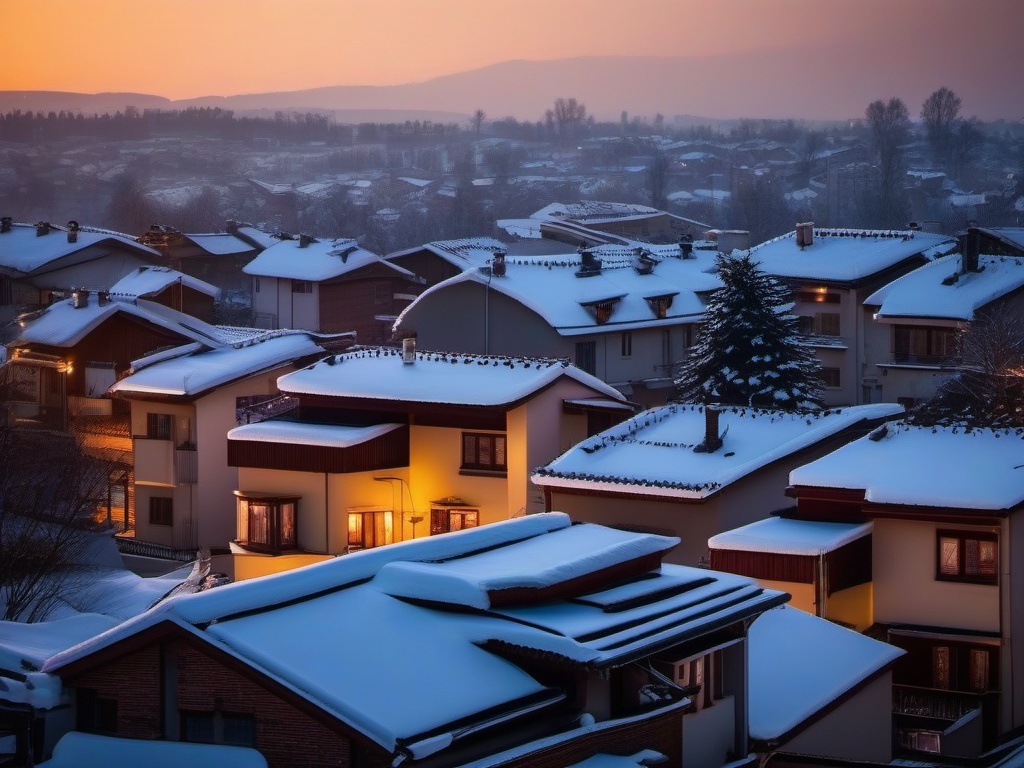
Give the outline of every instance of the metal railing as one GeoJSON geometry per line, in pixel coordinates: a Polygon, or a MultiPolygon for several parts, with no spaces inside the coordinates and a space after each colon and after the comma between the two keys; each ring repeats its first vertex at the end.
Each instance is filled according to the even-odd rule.
{"type": "Polygon", "coordinates": [[[123,554],[186,562],[191,562],[197,558],[197,549],[180,549],[150,542],[140,541],[134,538],[115,536],[115,540],[119,551],[123,554]]]}
{"type": "Polygon", "coordinates": [[[298,399],[285,395],[280,395],[249,406],[241,407],[236,410],[236,423],[240,425],[255,423],[284,414],[298,407],[299,403],[298,399]]]}

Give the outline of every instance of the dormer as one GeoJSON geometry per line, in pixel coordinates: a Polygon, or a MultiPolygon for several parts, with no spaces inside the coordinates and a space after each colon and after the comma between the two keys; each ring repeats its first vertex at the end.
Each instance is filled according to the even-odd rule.
{"type": "Polygon", "coordinates": [[[610,318],[613,312],[615,305],[622,299],[624,295],[619,295],[590,301],[580,302],[580,305],[589,311],[594,315],[595,319],[598,324],[605,324],[610,318]]]}
{"type": "Polygon", "coordinates": [[[657,319],[665,319],[673,303],[674,298],[679,292],[673,292],[673,293],[650,296],[645,297],[657,319]]]}

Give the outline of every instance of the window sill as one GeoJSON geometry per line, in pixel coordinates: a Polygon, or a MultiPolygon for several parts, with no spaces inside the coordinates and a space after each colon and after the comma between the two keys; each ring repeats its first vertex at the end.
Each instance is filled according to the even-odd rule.
{"type": "Polygon", "coordinates": [[[465,476],[477,476],[486,477],[507,478],[507,470],[491,470],[467,468],[460,468],[459,474],[465,476]]]}

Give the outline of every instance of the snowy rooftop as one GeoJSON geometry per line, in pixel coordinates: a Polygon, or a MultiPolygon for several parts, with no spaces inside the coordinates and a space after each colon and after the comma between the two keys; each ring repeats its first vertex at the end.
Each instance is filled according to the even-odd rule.
{"type": "Polygon", "coordinates": [[[639,768],[643,766],[655,765],[667,762],[667,756],[652,750],[644,750],[633,755],[627,756],[622,756],[606,754],[599,754],[568,767],[570,768],[639,768]]]}
{"type": "Polygon", "coordinates": [[[230,233],[211,233],[207,234],[185,234],[187,238],[204,250],[213,255],[236,255],[249,253],[254,250],[252,245],[230,233]]]}
{"type": "Polygon", "coordinates": [[[769,274],[789,278],[847,282],[855,282],[895,266],[918,255],[938,249],[944,254],[955,248],[956,241],[945,236],[915,231],[883,231],[848,229],[815,229],[813,244],[803,248],[797,246],[794,231],[756,246],[750,252],[756,262],[769,274]]]}
{"type": "Polygon", "coordinates": [[[637,204],[614,202],[588,201],[582,201],[574,203],[552,203],[530,215],[533,219],[566,218],[586,223],[595,223],[612,219],[618,219],[632,217],[657,215],[662,213],[659,209],[637,204]]]}
{"type": "Polygon", "coordinates": [[[145,766],[149,768],[258,768],[266,768],[267,762],[261,753],[255,749],[233,746],[146,739],[131,739],[69,731],[56,743],[51,760],[37,764],[39,768],[108,768],[112,766],[145,766]]]}
{"type": "Polygon", "coordinates": [[[712,453],[694,451],[705,438],[705,418],[702,405],[672,405],[653,408],[580,443],[534,474],[533,483],[547,487],[561,487],[691,499],[703,499],[759,469],[828,438],[842,430],[869,420],[884,419],[902,413],[903,408],[893,404],[864,405],[804,414],[725,406],[719,416],[720,434],[725,433],[722,447],[712,453]]]}
{"type": "Polygon", "coordinates": [[[997,227],[989,228],[981,228],[981,231],[1002,241],[1007,245],[1013,248],[1024,250],[1024,227],[997,227]]]}
{"type": "Polygon", "coordinates": [[[765,612],[753,622],[748,633],[749,675],[749,731],[752,739],[768,742],[789,738],[807,720],[903,655],[904,651],[788,606],[783,606],[765,612]]]}
{"type": "Polygon", "coordinates": [[[166,396],[197,396],[219,386],[241,378],[276,368],[304,357],[324,353],[317,334],[300,331],[268,333],[263,337],[212,348],[190,346],[178,347],[174,356],[161,355],[162,360],[154,361],[150,358],[134,362],[131,374],[115,383],[109,391],[129,396],[161,395],[166,396]]]}
{"type": "MultiPolygon", "coordinates": [[[[158,252],[137,242],[134,238],[128,235],[90,228],[80,228],[76,243],[69,243],[66,230],[52,225],[47,235],[37,236],[35,224],[13,224],[9,231],[0,235],[0,267],[5,267],[26,274],[41,270],[53,262],[86,249],[115,245],[134,252],[147,258],[161,258],[158,252]]],[[[101,254],[93,254],[92,259],[101,254]]]]}
{"type": "Polygon", "coordinates": [[[968,432],[962,427],[921,427],[898,423],[888,425],[813,462],[793,470],[789,479],[792,485],[844,489],[865,490],[865,501],[881,504],[917,505],[976,510],[1007,510],[1024,502],[1024,438],[1015,430],[972,429],[968,432]]]}
{"type": "Polygon", "coordinates": [[[51,659],[44,670],[50,672],[166,620],[201,637],[293,690],[389,749],[397,749],[401,740],[418,758],[446,749],[459,735],[453,723],[480,716],[491,708],[511,709],[556,703],[563,695],[540,684],[519,667],[485,649],[494,642],[558,654],[572,663],[601,666],[647,655],[708,632],[710,627],[747,618],[785,600],[784,594],[760,588],[751,579],[678,566],[652,570],[641,580],[605,576],[605,585],[592,594],[488,611],[451,611],[392,597],[388,592],[418,592],[418,597],[449,597],[445,584],[433,574],[429,584],[419,585],[420,572],[399,567],[410,564],[457,569],[459,581],[468,588],[480,588],[511,577],[515,583],[535,578],[526,553],[542,555],[543,573],[565,584],[651,550],[643,542],[665,543],[662,538],[616,532],[614,541],[583,527],[575,534],[566,515],[546,513],[360,552],[296,570],[169,599],[148,612],[51,659]],[[424,663],[423,648],[429,648],[432,663],[424,663]],[[557,547],[542,540],[558,535],[557,547]]]}
{"type": "Polygon", "coordinates": [[[388,423],[364,427],[296,422],[277,419],[236,427],[227,433],[227,440],[276,443],[338,448],[345,448],[367,442],[402,427],[404,425],[388,423]]]}
{"type": "Polygon", "coordinates": [[[624,397],[610,386],[563,360],[546,358],[504,357],[453,353],[416,351],[413,364],[403,364],[401,350],[383,347],[366,347],[335,355],[306,368],[283,376],[278,381],[279,390],[287,394],[319,395],[413,402],[489,406],[501,406],[515,403],[532,395],[562,377],[573,379],[600,394],[623,403],[624,397]]]}
{"type": "Polygon", "coordinates": [[[239,235],[250,240],[255,243],[261,248],[268,248],[280,242],[280,239],[273,234],[251,226],[242,226],[237,229],[239,235]]]}
{"type": "Polygon", "coordinates": [[[477,237],[430,242],[424,245],[403,250],[389,255],[388,260],[397,259],[424,250],[429,251],[462,270],[487,265],[497,251],[507,252],[508,246],[495,238],[485,237],[477,237]]]}
{"type": "Polygon", "coordinates": [[[246,274],[271,277],[319,282],[329,280],[368,266],[379,264],[404,276],[412,276],[409,272],[362,248],[353,240],[331,240],[315,241],[301,247],[298,239],[278,241],[264,250],[242,269],[246,274]]]}
{"type": "Polygon", "coordinates": [[[204,281],[189,275],[184,274],[168,267],[156,266],[142,266],[122,278],[110,288],[109,292],[113,295],[131,298],[136,298],[156,295],[169,286],[178,283],[215,298],[220,295],[220,289],[204,281]]]}
{"type": "Polygon", "coordinates": [[[36,344],[60,347],[71,347],[109,318],[119,313],[150,323],[165,330],[202,343],[218,345],[222,343],[223,337],[217,328],[191,316],[157,303],[141,299],[135,301],[119,300],[115,297],[100,306],[97,294],[90,293],[84,306],[75,309],[72,299],[62,300],[51,305],[37,314],[24,316],[26,324],[14,344],[36,344]]]}
{"type": "Polygon", "coordinates": [[[973,320],[977,311],[998,298],[1024,287],[1024,259],[1016,257],[979,256],[980,271],[961,274],[961,256],[948,255],[923,266],[895,280],[874,293],[865,300],[865,305],[879,306],[878,318],[925,317],[968,321],[973,320]]]}
{"type": "Polygon", "coordinates": [[[709,549],[769,553],[802,556],[815,556],[828,553],[870,534],[872,530],[872,522],[859,524],[826,522],[772,517],[712,536],[708,542],[709,549]]]}
{"type": "Polygon", "coordinates": [[[450,286],[466,282],[488,285],[490,291],[502,293],[535,312],[563,336],[591,334],[602,329],[617,332],[646,327],[698,321],[703,315],[706,306],[698,294],[718,289],[722,284],[714,271],[714,254],[695,250],[693,259],[677,258],[678,246],[644,246],[645,250],[655,263],[651,274],[640,274],[635,267],[637,260],[634,248],[616,245],[604,245],[589,249],[602,263],[600,274],[580,278],[581,255],[510,257],[506,259],[506,275],[493,278],[483,270],[469,270],[429,288],[400,317],[396,325],[401,326],[405,314],[427,297],[450,286]],[[604,302],[613,302],[610,316],[605,323],[598,323],[594,306],[604,302]],[[672,297],[665,318],[658,318],[653,299],[672,297]]]}

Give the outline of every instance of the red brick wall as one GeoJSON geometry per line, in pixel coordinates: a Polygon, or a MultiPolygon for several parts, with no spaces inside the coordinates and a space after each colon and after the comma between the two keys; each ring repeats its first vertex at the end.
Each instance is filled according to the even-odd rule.
{"type": "Polygon", "coordinates": [[[134,652],[123,655],[115,662],[95,669],[66,681],[65,684],[77,688],[94,688],[99,698],[117,700],[117,734],[128,738],[149,739],[160,738],[163,729],[161,719],[160,653],[159,646],[155,644],[134,652]]]}

